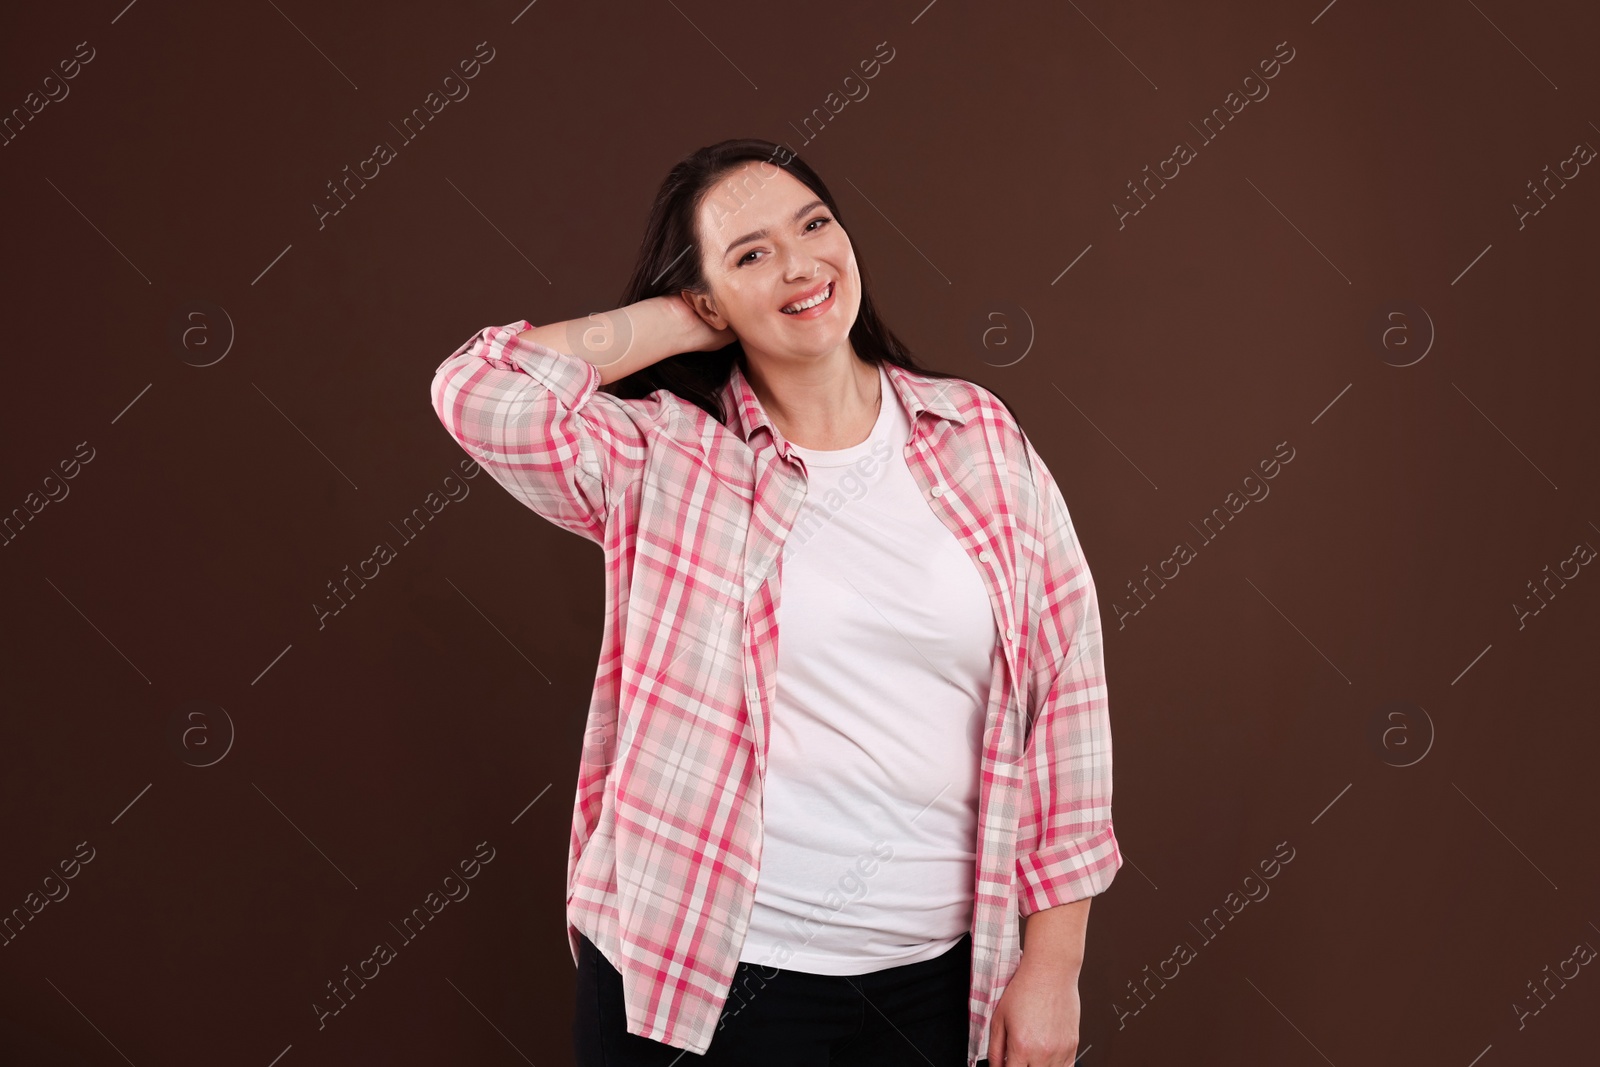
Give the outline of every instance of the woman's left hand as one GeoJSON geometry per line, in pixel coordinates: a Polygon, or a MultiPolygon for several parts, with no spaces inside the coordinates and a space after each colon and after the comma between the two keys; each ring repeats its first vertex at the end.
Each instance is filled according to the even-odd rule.
{"type": "Polygon", "coordinates": [[[991,1022],[988,1067],[1066,1067],[1073,1063],[1077,1052],[1080,1012],[1076,970],[1064,967],[1044,956],[1030,959],[1026,950],[996,1009],[991,1022]]]}

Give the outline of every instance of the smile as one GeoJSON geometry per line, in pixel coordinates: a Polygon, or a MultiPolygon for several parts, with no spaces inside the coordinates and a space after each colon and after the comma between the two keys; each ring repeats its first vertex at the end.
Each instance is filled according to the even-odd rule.
{"type": "Polygon", "coordinates": [[[792,316],[811,318],[821,315],[831,306],[835,290],[835,282],[829,281],[823,289],[810,297],[796,301],[780,309],[782,313],[792,316]]]}

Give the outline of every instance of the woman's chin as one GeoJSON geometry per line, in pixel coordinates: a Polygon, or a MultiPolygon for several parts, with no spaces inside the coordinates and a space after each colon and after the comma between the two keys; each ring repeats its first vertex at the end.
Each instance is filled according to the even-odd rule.
{"type": "Polygon", "coordinates": [[[812,361],[824,359],[839,348],[847,339],[843,336],[810,343],[790,343],[779,351],[789,358],[800,361],[812,361]]]}
{"type": "Polygon", "coordinates": [[[768,344],[764,346],[758,340],[754,346],[764,351],[776,353],[798,359],[812,359],[826,356],[849,342],[849,330],[835,327],[826,330],[804,331],[794,331],[785,336],[770,338],[768,344]]]}

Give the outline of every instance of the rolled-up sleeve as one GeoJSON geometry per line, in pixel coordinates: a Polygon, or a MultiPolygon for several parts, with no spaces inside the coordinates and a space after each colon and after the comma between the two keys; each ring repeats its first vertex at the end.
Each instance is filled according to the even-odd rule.
{"type": "Polygon", "coordinates": [[[586,360],[519,337],[532,324],[521,320],[479,330],[436,368],[430,392],[435,413],[452,437],[517,500],[554,524],[602,544],[609,510],[642,472],[652,436],[673,413],[657,394],[642,400],[624,400],[599,391],[601,371],[586,360]]]}
{"type": "Polygon", "coordinates": [[[1109,886],[1122,862],[1112,823],[1112,753],[1101,623],[1095,586],[1062,495],[1048,469],[1029,443],[1026,448],[1038,503],[1043,572],[1041,597],[1031,642],[1029,679],[1030,727],[1023,754],[1025,789],[1017,837],[1018,910],[1023,916],[1100,893],[1109,886]]]}

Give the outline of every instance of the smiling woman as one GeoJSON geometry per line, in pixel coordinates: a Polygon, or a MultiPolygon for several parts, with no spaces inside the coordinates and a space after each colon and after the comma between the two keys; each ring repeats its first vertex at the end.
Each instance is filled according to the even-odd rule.
{"type": "MultiPolygon", "coordinates": [[[[702,148],[673,168],[656,195],[635,269],[621,296],[619,314],[658,297],[666,302],[667,321],[687,334],[671,359],[650,359],[654,352],[635,351],[636,362],[609,363],[618,355],[608,348],[575,353],[602,366],[602,390],[623,399],[643,398],[662,388],[703,408],[723,423],[731,413],[720,409],[716,398],[735,365],[746,374],[758,367],[750,383],[765,405],[773,396],[760,371],[770,365],[780,375],[808,364],[814,369],[804,378],[815,386],[819,366],[834,380],[834,394],[817,409],[837,418],[851,414],[841,386],[854,381],[856,429],[875,403],[873,378],[863,373],[883,361],[938,379],[957,377],[921,366],[879,315],[862,262],[838,205],[820,177],[787,147],[759,139],[742,139],[702,148]],[[826,304],[804,315],[771,316],[831,283],[837,286],[826,304]],[[848,354],[861,364],[854,378],[841,373],[848,354]]],[[[536,330],[530,339],[567,341],[567,323],[536,330]]],[[[767,408],[781,430],[785,413],[767,408]]],[[[617,336],[588,334],[596,343],[617,336]]]]}
{"type": "Polygon", "coordinates": [[[569,944],[579,974],[573,1037],[580,1065],[883,1064],[1033,1066],[1070,1062],[1077,1043],[1076,983],[1089,898],[1106,889],[1122,861],[1110,820],[1110,745],[1098,600],[1064,499],[1007,405],[986,387],[920,366],[878,314],[854,238],[825,183],[803,161],[773,142],[749,138],[701,148],[674,167],[658,191],[623,305],[610,313],[534,327],[525,320],[481,330],[436,368],[431,399],[442,424],[510,494],[547,520],[603,546],[609,598],[578,783],[566,889],[569,944]],[[885,859],[859,895],[840,899],[837,872],[870,850],[885,859]],[[760,996],[729,997],[760,968],[760,996]]]}

